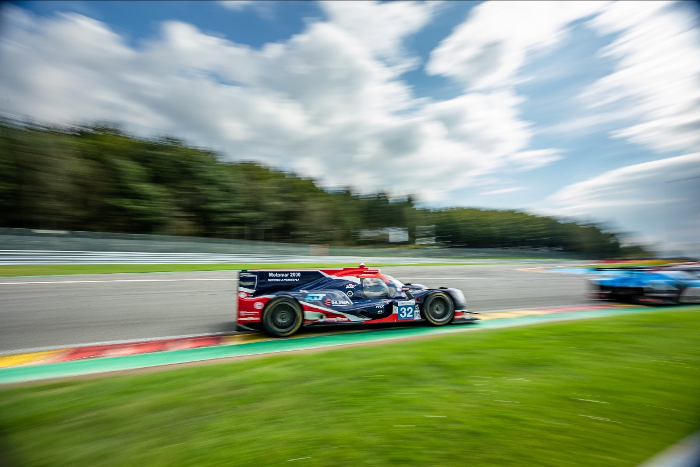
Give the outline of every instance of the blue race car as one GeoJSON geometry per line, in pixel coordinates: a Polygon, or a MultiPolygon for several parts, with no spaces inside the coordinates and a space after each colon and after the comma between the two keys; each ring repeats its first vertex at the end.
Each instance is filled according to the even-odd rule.
{"type": "Polygon", "coordinates": [[[467,323],[479,320],[467,311],[466,299],[460,290],[451,288],[431,289],[419,284],[404,284],[390,276],[383,274],[377,269],[371,269],[362,264],[358,267],[337,269],[263,270],[244,270],[239,273],[237,324],[245,328],[263,330],[274,337],[286,337],[292,335],[302,327],[335,324],[366,324],[422,321],[434,326],[439,326],[452,323],[467,323]]]}
{"type": "Polygon", "coordinates": [[[668,266],[652,267],[605,268],[602,276],[589,279],[590,292],[588,296],[593,299],[610,300],[630,303],[654,305],[673,304],[700,303],[700,263],[685,263],[668,266]]]}

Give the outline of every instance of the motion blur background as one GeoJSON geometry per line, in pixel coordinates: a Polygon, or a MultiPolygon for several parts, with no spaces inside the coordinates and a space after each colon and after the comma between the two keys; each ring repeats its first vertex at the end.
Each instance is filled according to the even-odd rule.
{"type": "Polygon", "coordinates": [[[3,2],[0,13],[0,228],[169,235],[341,246],[378,246],[524,249],[605,257],[633,255],[700,256],[700,21],[696,2],[58,2],[3,2]]]}

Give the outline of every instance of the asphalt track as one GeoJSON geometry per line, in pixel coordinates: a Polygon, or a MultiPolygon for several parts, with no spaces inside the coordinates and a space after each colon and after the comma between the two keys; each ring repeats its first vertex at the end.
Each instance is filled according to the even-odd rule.
{"type": "MultiPolygon", "coordinates": [[[[0,352],[7,353],[23,350],[53,348],[91,343],[149,339],[232,332],[236,330],[234,321],[237,271],[213,271],[208,272],[92,275],[0,278],[0,352]]],[[[544,269],[533,268],[532,263],[490,265],[413,267],[386,267],[381,270],[405,282],[421,283],[432,287],[447,286],[464,290],[470,311],[484,312],[514,309],[591,304],[585,297],[585,280],[581,275],[536,272],[544,269]]]]}

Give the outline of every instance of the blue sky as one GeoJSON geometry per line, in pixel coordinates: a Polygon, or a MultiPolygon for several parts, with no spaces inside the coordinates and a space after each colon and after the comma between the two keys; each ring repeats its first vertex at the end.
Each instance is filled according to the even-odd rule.
{"type": "Polygon", "coordinates": [[[0,113],[63,123],[110,119],[143,136],[167,133],[216,150],[227,160],[255,160],[314,178],[324,187],[351,186],[362,193],[383,190],[396,195],[415,194],[424,206],[466,206],[518,210],[597,221],[668,250],[700,253],[699,177],[700,173],[700,58],[697,8],[693,3],[653,2],[166,2],[55,2],[17,2],[0,7],[0,113]]]}

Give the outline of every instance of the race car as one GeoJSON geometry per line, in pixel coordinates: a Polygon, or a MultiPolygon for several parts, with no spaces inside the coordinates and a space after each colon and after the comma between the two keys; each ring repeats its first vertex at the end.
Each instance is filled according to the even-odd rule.
{"type": "Polygon", "coordinates": [[[439,326],[451,323],[467,323],[479,320],[466,310],[466,299],[460,290],[452,288],[431,289],[419,284],[404,284],[390,276],[381,273],[379,269],[372,269],[361,264],[357,267],[337,269],[302,270],[244,270],[239,272],[237,323],[245,329],[263,330],[273,337],[287,337],[298,331],[301,327],[334,324],[363,324],[424,321],[433,326],[439,326]]]}
{"type": "Polygon", "coordinates": [[[629,267],[598,269],[604,275],[589,280],[590,291],[589,298],[651,305],[700,303],[700,263],[684,263],[674,265],[654,267],[629,267]]]}

